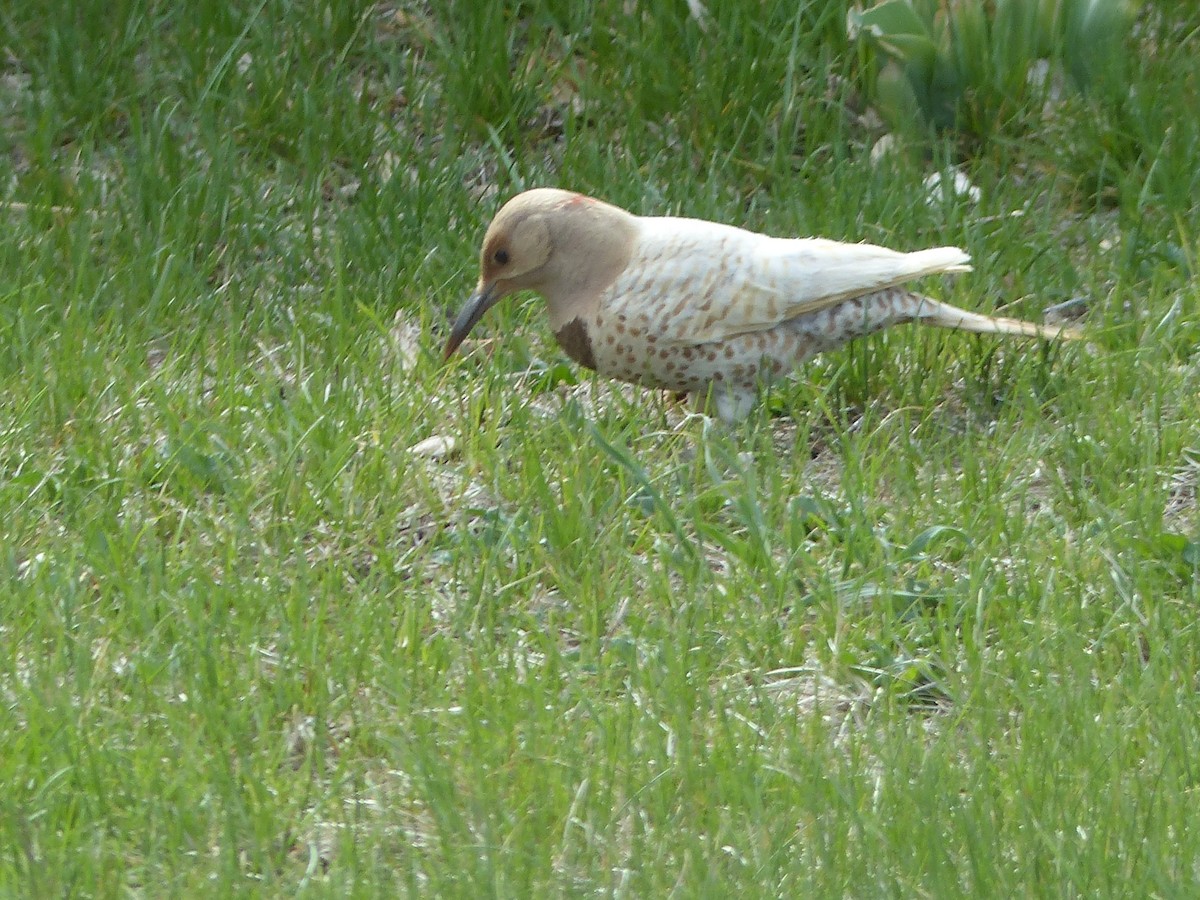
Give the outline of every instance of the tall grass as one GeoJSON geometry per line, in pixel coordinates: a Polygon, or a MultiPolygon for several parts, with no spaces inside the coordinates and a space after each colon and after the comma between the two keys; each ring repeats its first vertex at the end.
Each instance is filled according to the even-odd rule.
{"type": "Polygon", "coordinates": [[[1147,7],[1134,34],[1128,94],[1112,105],[1068,97],[1037,127],[1017,116],[966,156],[949,136],[924,160],[868,157],[882,129],[858,95],[863,73],[838,4],[712,4],[700,19],[684,3],[342,4],[7,4],[0,90],[0,385],[0,892],[15,895],[325,894],[710,896],[1189,895],[1197,889],[1193,806],[1200,545],[1194,117],[1182,115],[1197,80],[1190,11],[1147,7]],[[932,290],[961,305],[1036,318],[1047,304],[1082,298],[1088,346],[1058,349],[899,328],[814,361],[733,432],[685,418],[669,397],[620,389],[565,365],[533,302],[495,309],[461,362],[439,364],[445,318],[471,287],[479,237],[497,203],[524,183],[574,186],[643,212],[708,216],[776,233],[968,248],[977,271],[932,290]],[[924,177],[955,160],[982,190],[980,204],[925,202],[924,177]],[[448,460],[409,452],[431,435],[458,440],[448,460]]]}

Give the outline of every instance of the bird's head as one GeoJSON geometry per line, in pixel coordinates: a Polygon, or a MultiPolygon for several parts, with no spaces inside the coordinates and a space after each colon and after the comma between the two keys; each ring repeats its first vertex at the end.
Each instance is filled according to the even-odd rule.
{"type": "MultiPolygon", "coordinates": [[[[621,268],[628,259],[628,249],[613,251],[613,225],[633,218],[618,208],[570,191],[545,188],[526,191],[509,200],[498,212],[486,232],[481,251],[480,276],[475,289],[453,325],[443,356],[448,360],[487,310],[509,294],[522,290],[532,290],[545,296],[552,308],[579,295],[593,279],[598,264],[609,269],[618,258],[621,268]]],[[[628,245],[628,229],[616,228],[621,245],[628,245]]]]}

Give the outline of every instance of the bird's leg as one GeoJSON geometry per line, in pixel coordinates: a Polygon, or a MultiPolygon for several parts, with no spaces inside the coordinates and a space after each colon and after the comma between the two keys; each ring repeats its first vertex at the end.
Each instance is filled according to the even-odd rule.
{"type": "Polygon", "coordinates": [[[709,385],[707,389],[697,392],[692,395],[696,411],[706,414],[714,410],[717,418],[726,425],[732,425],[744,420],[753,407],[757,394],[752,390],[739,389],[727,384],[714,383],[709,385]]]}

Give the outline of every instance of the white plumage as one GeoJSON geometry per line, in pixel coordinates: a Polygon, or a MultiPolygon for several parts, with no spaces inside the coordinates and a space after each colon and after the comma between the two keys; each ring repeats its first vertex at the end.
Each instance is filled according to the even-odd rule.
{"type": "Polygon", "coordinates": [[[609,291],[614,303],[631,312],[640,305],[660,303],[663,298],[676,298],[681,311],[666,322],[662,338],[683,343],[702,343],[774,328],[784,321],[833,306],[844,300],[880,291],[925,275],[970,271],[968,254],[952,246],[905,253],[874,245],[846,243],[817,238],[789,239],[771,237],[731,226],[696,219],[638,217],[636,249],[627,269],[609,291]]]}
{"type": "Polygon", "coordinates": [[[610,377],[691,394],[704,403],[713,398],[722,419],[735,420],[749,411],[761,383],[789,371],[814,354],[897,323],[915,321],[962,330],[1053,338],[1078,336],[1071,330],[968,312],[907,290],[903,285],[922,276],[970,271],[969,256],[958,248],[942,247],[906,253],[868,244],[844,243],[817,238],[775,238],[727,225],[694,219],[638,217],[601,201],[565,191],[541,188],[516,196],[500,210],[484,238],[478,287],[453,327],[445,352],[448,358],[490,306],[511,292],[529,288],[546,298],[550,323],[561,346],[577,362],[610,377]]]}

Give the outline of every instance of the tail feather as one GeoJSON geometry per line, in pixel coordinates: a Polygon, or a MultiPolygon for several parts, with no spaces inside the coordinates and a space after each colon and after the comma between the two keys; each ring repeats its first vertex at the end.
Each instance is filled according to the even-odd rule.
{"type": "Polygon", "coordinates": [[[1079,329],[1070,326],[1042,325],[1015,319],[982,315],[926,298],[922,304],[916,319],[924,323],[967,332],[1019,335],[1051,339],[1081,339],[1083,335],[1079,329]]]}
{"type": "Polygon", "coordinates": [[[902,271],[906,280],[933,274],[947,274],[969,272],[974,268],[969,264],[970,256],[957,247],[940,247],[899,254],[901,263],[898,268],[902,271]]]}

